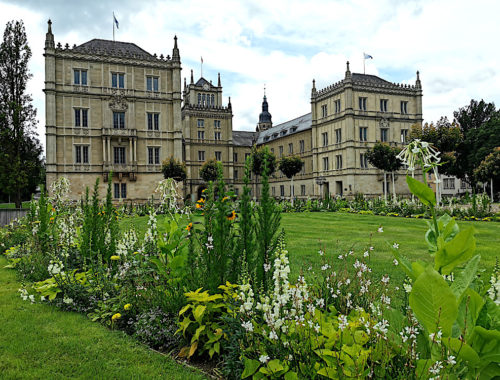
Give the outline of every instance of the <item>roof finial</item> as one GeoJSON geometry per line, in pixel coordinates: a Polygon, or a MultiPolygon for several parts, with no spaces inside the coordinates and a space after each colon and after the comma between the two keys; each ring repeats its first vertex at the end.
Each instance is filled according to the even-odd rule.
{"type": "Polygon", "coordinates": [[[178,47],[177,42],[177,37],[175,34],[174,39],[174,46],[172,54],[172,60],[175,62],[180,62],[180,56],[178,47]]]}
{"type": "Polygon", "coordinates": [[[218,73],[218,87],[221,87],[221,84],[220,73],[218,73]]]}
{"type": "Polygon", "coordinates": [[[349,61],[347,61],[346,64],[346,69],[345,78],[346,80],[350,80],[351,78],[351,74],[350,70],[349,61]]]}
{"type": "Polygon", "coordinates": [[[193,71],[191,68],[191,82],[189,83],[194,84],[194,80],[193,71]]]}
{"type": "Polygon", "coordinates": [[[46,48],[55,48],[54,35],[53,35],[51,26],[52,24],[51,20],[49,18],[48,23],[48,30],[46,34],[45,47],[46,48]]]}
{"type": "Polygon", "coordinates": [[[184,90],[185,90],[187,86],[186,81],[186,77],[184,77],[184,90]]]}
{"type": "Polygon", "coordinates": [[[264,97],[266,97],[266,85],[264,82],[264,89],[263,87],[264,91],[264,97]]]}
{"type": "Polygon", "coordinates": [[[51,28],[52,22],[50,18],[48,21],[48,33],[51,33],[52,35],[52,30],[51,28]]]}
{"type": "Polygon", "coordinates": [[[315,84],[315,80],[314,78],[312,82],[313,84],[312,88],[313,86],[313,90],[316,90],[315,84]]]}
{"type": "Polygon", "coordinates": [[[231,102],[231,98],[229,95],[228,108],[231,109],[232,107],[231,102]]]}
{"type": "Polygon", "coordinates": [[[419,71],[417,70],[416,74],[417,76],[416,83],[416,87],[421,87],[421,83],[419,75],[419,71]]]}
{"type": "Polygon", "coordinates": [[[350,65],[349,62],[350,61],[347,61],[346,66],[347,66],[347,70],[345,71],[350,71],[350,67],[348,66],[350,65]]]}

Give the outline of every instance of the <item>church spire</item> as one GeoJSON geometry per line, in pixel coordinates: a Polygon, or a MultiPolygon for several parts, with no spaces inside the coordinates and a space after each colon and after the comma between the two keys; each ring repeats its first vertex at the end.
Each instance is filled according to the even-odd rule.
{"type": "Polygon", "coordinates": [[[267,97],[265,91],[265,85],[264,87],[264,93],[262,105],[262,111],[259,116],[259,121],[257,125],[257,131],[263,131],[268,129],[272,127],[272,116],[269,112],[269,106],[267,101],[267,97]]]}

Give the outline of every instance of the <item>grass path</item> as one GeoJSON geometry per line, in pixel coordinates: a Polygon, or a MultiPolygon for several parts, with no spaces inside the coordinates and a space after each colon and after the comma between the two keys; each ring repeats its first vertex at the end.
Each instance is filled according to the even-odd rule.
{"type": "Polygon", "coordinates": [[[20,298],[18,291],[20,285],[13,270],[3,268],[7,263],[6,258],[0,257],[0,379],[50,379],[83,378],[116,379],[204,379],[202,375],[178,364],[170,358],[150,350],[122,332],[112,331],[91,321],[81,314],[62,311],[52,306],[44,304],[33,304],[20,298]]]}

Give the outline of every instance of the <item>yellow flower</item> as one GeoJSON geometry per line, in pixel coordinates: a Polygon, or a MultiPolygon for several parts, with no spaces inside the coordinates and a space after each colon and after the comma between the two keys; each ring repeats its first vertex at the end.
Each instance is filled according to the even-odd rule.
{"type": "Polygon", "coordinates": [[[189,223],[186,228],[187,231],[191,231],[192,227],[193,227],[193,223],[189,223]]]}
{"type": "Polygon", "coordinates": [[[198,209],[202,208],[202,207],[198,202],[196,205],[197,210],[198,209]]]}
{"type": "Polygon", "coordinates": [[[231,214],[228,217],[227,215],[227,219],[231,221],[235,219],[236,217],[236,212],[233,210],[231,214]]]}
{"type": "Polygon", "coordinates": [[[205,203],[205,199],[203,198],[200,199],[196,202],[201,203],[205,203]]]}
{"type": "Polygon", "coordinates": [[[140,252],[136,251],[132,254],[136,255],[140,252]]]}
{"type": "Polygon", "coordinates": [[[133,306],[129,303],[125,305],[124,306],[124,310],[128,310],[133,306]]]}
{"type": "Polygon", "coordinates": [[[222,200],[222,202],[223,202],[229,199],[226,195],[222,200]]]}
{"type": "Polygon", "coordinates": [[[111,318],[113,322],[116,320],[121,318],[121,314],[119,313],[117,313],[113,315],[112,318],[111,318]]]}
{"type": "Polygon", "coordinates": [[[120,259],[120,257],[116,255],[114,255],[110,257],[111,260],[116,261],[120,259]]]}
{"type": "Polygon", "coordinates": [[[50,217],[50,222],[53,222],[54,221],[54,217],[50,217]]]}
{"type": "Polygon", "coordinates": [[[208,189],[204,189],[203,188],[202,193],[205,193],[207,190],[208,189]]]}

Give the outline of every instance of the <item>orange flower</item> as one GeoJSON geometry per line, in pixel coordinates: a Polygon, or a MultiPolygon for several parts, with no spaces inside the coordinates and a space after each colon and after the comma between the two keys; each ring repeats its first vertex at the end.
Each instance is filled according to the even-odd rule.
{"type": "Polygon", "coordinates": [[[231,214],[228,217],[227,215],[227,219],[231,221],[235,219],[236,217],[236,212],[233,210],[231,214]]]}
{"type": "Polygon", "coordinates": [[[196,205],[197,210],[198,209],[202,208],[202,205],[198,203],[196,205]]]}
{"type": "Polygon", "coordinates": [[[191,231],[192,227],[193,227],[193,223],[189,223],[186,228],[187,231],[191,231]]]}
{"type": "Polygon", "coordinates": [[[223,202],[229,199],[226,195],[222,200],[222,202],[223,202]]]}

